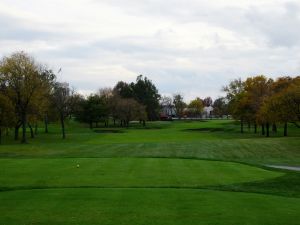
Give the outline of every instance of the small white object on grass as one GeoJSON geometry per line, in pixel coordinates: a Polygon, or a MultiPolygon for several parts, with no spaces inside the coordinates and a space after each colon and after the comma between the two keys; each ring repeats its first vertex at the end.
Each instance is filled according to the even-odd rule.
{"type": "Polygon", "coordinates": [[[81,167],[79,166],[81,165],[77,164],[77,168],[81,167]]]}

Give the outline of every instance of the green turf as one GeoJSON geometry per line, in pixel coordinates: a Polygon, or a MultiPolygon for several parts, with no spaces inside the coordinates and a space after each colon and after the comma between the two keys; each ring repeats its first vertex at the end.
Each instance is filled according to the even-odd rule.
{"type": "Polygon", "coordinates": [[[29,139],[30,145],[21,145],[12,140],[12,137],[4,139],[5,145],[0,146],[0,157],[35,157],[39,158],[50,157],[168,157],[214,159],[221,160],[240,161],[254,163],[259,163],[295,165],[300,165],[300,130],[291,125],[289,129],[289,137],[282,137],[282,130],[280,126],[277,134],[272,134],[270,138],[263,137],[259,134],[253,134],[253,130],[249,131],[244,134],[239,134],[239,125],[229,120],[201,122],[161,122],[149,123],[145,129],[121,129],[124,133],[96,133],[87,128],[78,126],[76,123],[70,123],[67,132],[67,140],[61,140],[58,126],[50,126],[50,135],[45,135],[41,130],[36,139],[29,139]],[[191,129],[221,129],[221,131],[191,131],[191,129]]]}
{"type": "Polygon", "coordinates": [[[132,158],[96,158],[87,159],[78,158],[76,159],[0,159],[0,189],[16,188],[20,187],[25,188],[64,187],[168,187],[200,187],[216,185],[224,185],[262,180],[275,178],[283,175],[283,173],[264,170],[260,168],[250,166],[236,163],[198,160],[176,159],[160,159],[154,158],[150,159],[132,158]]]}
{"type": "Polygon", "coordinates": [[[77,225],[162,224],[167,224],[255,225],[300,225],[300,172],[292,172],[264,167],[263,164],[300,165],[300,129],[289,124],[289,137],[282,137],[282,129],[279,125],[278,134],[271,133],[272,137],[267,138],[246,129],[244,134],[239,134],[239,124],[229,120],[214,120],[203,122],[191,122],[185,121],[148,123],[146,129],[134,123],[131,128],[98,128],[93,131],[71,120],[67,125],[67,140],[61,140],[59,126],[54,124],[50,126],[50,134],[44,134],[41,127],[36,139],[29,139],[29,144],[22,145],[14,141],[12,136],[5,137],[0,149],[0,225],[40,225],[57,224],[65,225],[72,224],[77,225]]]}
{"type": "Polygon", "coordinates": [[[295,225],[300,224],[300,198],[287,198],[276,196],[246,193],[235,193],[203,190],[165,189],[79,189],[62,189],[36,190],[5,192],[0,193],[0,198],[1,224],[20,225],[30,225],[34,224],[53,225],[86,225],[90,224],[113,225],[127,225],[131,224],[148,225],[239,225],[286,225],[290,224],[295,225]]]}

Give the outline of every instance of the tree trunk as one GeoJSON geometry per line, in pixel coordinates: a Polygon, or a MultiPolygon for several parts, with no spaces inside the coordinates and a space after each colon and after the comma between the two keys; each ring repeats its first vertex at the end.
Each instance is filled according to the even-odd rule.
{"type": "Polygon", "coordinates": [[[260,125],[262,126],[262,135],[265,135],[265,125],[264,124],[260,125]]]}
{"type": "Polygon", "coordinates": [[[143,121],[143,125],[145,128],[146,124],[146,121],[144,119],[143,121]]]}
{"type": "Polygon", "coordinates": [[[248,130],[249,132],[251,128],[251,124],[249,120],[248,122],[248,130]]]}
{"type": "Polygon", "coordinates": [[[269,122],[267,122],[266,125],[266,136],[269,137],[269,129],[270,125],[269,127],[269,122]]]}
{"type": "Polygon", "coordinates": [[[28,123],[28,125],[30,129],[31,138],[34,138],[34,134],[32,126],[28,123]]]}
{"type": "Polygon", "coordinates": [[[17,140],[19,139],[19,127],[21,127],[17,125],[16,127],[15,125],[15,130],[14,139],[17,140]]]}
{"type": "Polygon", "coordinates": [[[277,133],[277,127],[275,123],[272,125],[272,131],[275,133],[277,133]]]}
{"type": "Polygon", "coordinates": [[[90,120],[90,123],[89,121],[90,129],[93,129],[93,124],[90,120]]]}
{"type": "Polygon", "coordinates": [[[254,132],[256,135],[257,131],[257,124],[255,122],[254,127],[254,132]]]}
{"type": "Polygon", "coordinates": [[[62,138],[65,139],[66,138],[65,131],[64,117],[61,113],[60,118],[61,124],[62,134],[62,138]]]}
{"type": "Polygon", "coordinates": [[[114,125],[115,127],[116,125],[116,119],[113,119],[114,125]]]}
{"type": "Polygon", "coordinates": [[[48,113],[46,113],[45,116],[44,120],[45,126],[45,133],[48,133],[48,113]]]}
{"type": "Polygon", "coordinates": [[[27,117],[26,113],[23,113],[22,116],[22,138],[21,143],[27,143],[26,133],[27,117]]]}
{"type": "Polygon", "coordinates": [[[284,136],[287,136],[287,122],[285,122],[284,127],[284,136]]]}
{"type": "Polygon", "coordinates": [[[35,127],[35,135],[39,134],[38,133],[38,126],[36,122],[35,127]]]}
{"type": "Polygon", "coordinates": [[[243,118],[241,118],[240,123],[240,127],[241,125],[240,130],[241,128],[241,133],[245,132],[243,130],[243,118]]]}

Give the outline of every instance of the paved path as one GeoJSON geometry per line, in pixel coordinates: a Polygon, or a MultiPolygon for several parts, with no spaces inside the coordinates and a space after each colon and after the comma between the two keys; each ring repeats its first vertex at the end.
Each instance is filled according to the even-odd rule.
{"type": "Polygon", "coordinates": [[[274,168],[283,169],[295,171],[300,171],[300,167],[291,166],[287,166],[273,165],[266,165],[266,166],[274,168]]]}

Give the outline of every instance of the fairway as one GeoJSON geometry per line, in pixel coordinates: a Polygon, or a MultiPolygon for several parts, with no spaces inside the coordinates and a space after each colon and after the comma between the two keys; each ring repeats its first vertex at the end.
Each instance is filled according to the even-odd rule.
{"type": "MultiPolygon", "coordinates": [[[[97,133],[83,125],[70,121],[68,125],[67,134],[68,138],[65,140],[61,140],[60,129],[56,124],[49,127],[49,134],[45,134],[41,128],[37,138],[29,140],[30,145],[20,145],[14,141],[11,137],[4,140],[4,145],[0,147],[0,158],[61,158],[76,157],[81,158],[108,157],[106,158],[121,157],[141,157],[190,158],[245,162],[255,164],[275,164],[300,165],[300,153],[299,149],[300,141],[300,130],[291,125],[289,133],[289,137],[282,137],[282,127],[278,127],[278,133],[269,138],[260,135],[260,130],[258,130],[258,134],[254,134],[252,129],[240,135],[239,126],[240,125],[231,120],[205,120],[193,122],[188,121],[166,122],[156,122],[148,123],[146,127],[142,128],[139,124],[134,124],[129,128],[108,128],[120,131],[122,133],[97,133]]],[[[106,130],[105,128],[95,130],[106,130]]]]}
{"type": "Polygon", "coordinates": [[[237,163],[197,160],[180,159],[118,158],[86,159],[79,158],[75,159],[0,159],[0,173],[2,174],[0,178],[0,189],[17,188],[25,188],[78,187],[174,187],[181,188],[188,187],[192,188],[219,185],[256,181],[278,177],[283,175],[284,173],[269,171],[254,167],[237,163]],[[80,165],[79,169],[76,165],[80,165]]]}
{"type": "Polygon", "coordinates": [[[41,133],[27,145],[21,145],[8,138],[4,140],[4,145],[0,146],[0,225],[7,225],[74,225],[126,225],[130,224],[147,225],[207,224],[218,225],[300,225],[300,173],[296,172],[264,167],[264,164],[297,165],[300,161],[299,153],[300,139],[299,129],[290,127],[290,137],[283,138],[278,134],[270,138],[264,138],[250,131],[239,135],[239,125],[230,120],[214,120],[204,121],[151,122],[144,129],[134,123],[131,128],[99,128],[94,131],[74,122],[70,121],[67,140],[60,140],[59,129],[56,125],[50,126],[50,135],[41,133]]]}

